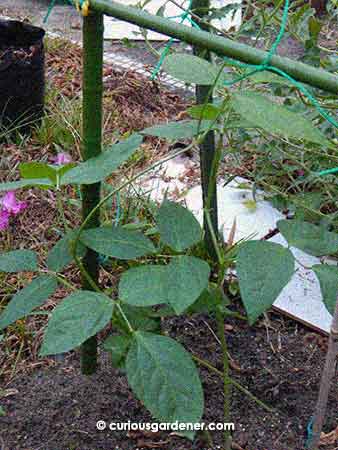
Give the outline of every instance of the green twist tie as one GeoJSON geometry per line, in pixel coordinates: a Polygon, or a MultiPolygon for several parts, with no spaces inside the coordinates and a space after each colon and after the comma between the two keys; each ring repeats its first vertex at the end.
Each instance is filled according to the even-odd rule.
{"type": "MultiPolygon", "coordinates": [[[[315,97],[311,93],[303,84],[297,81],[285,72],[277,68],[270,64],[272,58],[275,54],[280,43],[285,33],[287,24],[290,0],[285,0],[280,30],[268,53],[268,54],[262,64],[257,65],[241,63],[231,58],[224,57],[223,60],[231,65],[241,68],[251,68],[252,70],[230,81],[224,81],[224,86],[230,86],[244,80],[257,72],[268,71],[276,73],[289,81],[309,100],[321,116],[333,126],[338,129],[338,122],[331,116],[327,112],[319,103],[315,97]]],[[[172,44],[173,40],[171,39],[162,53],[160,58],[152,74],[151,79],[154,79],[158,73],[162,65],[164,60],[167,55],[172,44]]],[[[338,172],[338,167],[336,168],[328,169],[317,173],[318,176],[324,176],[330,174],[334,174],[338,172]]],[[[186,14],[181,15],[183,21],[189,16],[185,15],[189,12],[185,11],[186,14]]],[[[190,10],[191,4],[191,0],[190,0],[188,10],[190,10]]],[[[189,19],[191,23],[193,20],[189,19]]]]}
{"type": "MultiPolygon", "coordinates": [[[[252,70],[230,81],[225,81],[224,86],[230,86],[244,80],[257,72],[268,71],[276,73],[289,81],[309,100],[321,116],[333,126],[338,129],[338,122],[328,114],[326,110],[321,106],[317,100],[304,85],[297,81],[285,72],[277,68],[270,64],[272,58],[275,54],[280,43],[285,33],[288,18],[289,6],[290,0],[285,0],[280,30],[268,53],[267,57],[262,64],[256,65],[242,63],[230,58],[224,58],[224,61],[234,66],[241,68],[251,68],[252,70]]],[[[172,37],[168,42],[161,54],[160,58],[153,71],[150,79],[154,80],[158,74],[168,53],[174,42],[172,37]]],[[[181,25],[187,20],[194,28],[200,29],[197,23],[190,17],[190,11],[193,0],[189,0],[188,8],[180,15],[169,17],[168,19],[180,18],[181,25]]],[[[322,176],[338,173],[338,167],[321,171],[316,174],[322,176]]],[[[56,3],[56,0],[51,0],[48,10],[43,22],[46,23],[56,3]]],[[[81,8],[85,0],[79,0],[78,2],[81,8]]],[[[72,0],[67,1],[73,5],[72,0]]]]}
{"type": "MultiPolygon", "coordinates": [[[[161,54],[159,60],[154,69],[150,78],[152,80],[154,80],[157,76],[162,66],[164,61],[170,50],[174,42],[174,38],[171,38],[168,42],[161,54]]],[[[192,3],[192,0],[189,0],[189,4],[186,10],[180,15],[176,16],[168,17],[168,19],[181,18],[180,22],[182,25],[186,21],[187,21],[194,27],[198,29],[200,29],[200,28],[196,22],[190,17],[190,11],[192,3]]]]}
{"type": "MultiPolygon", "coordinates": [[[[47,12],[43,20],[43,24],[46,24],[50,16],[55,5],[57,0],[51,0],[51,1],[48,8],[47,12]]],[[[84,0],[78,0],[78,3],[80,6],[81,9],[84,2],[84,0]]],[[[71,0],[67,0],[70,5],[74,6],[74,2],[71,0]]]]}

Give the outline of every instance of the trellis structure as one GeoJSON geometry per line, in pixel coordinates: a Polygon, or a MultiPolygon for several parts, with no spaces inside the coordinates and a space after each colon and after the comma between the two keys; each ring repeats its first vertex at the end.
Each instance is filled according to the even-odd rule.
{"type": "MultiPolygon", "coordinates": [[[[83,21],[83,139],[82,156],[84,161],[101,153],[102,117],[102,92],[103,88],[102,79],[103,53],[103,14],[113,17],[191,44],[198,53],[198,49],[204,49],[223,57],[227,57],[242,63],[259,66],[259,70],[271,70],[276,69],[283,72],[294,80],[334,94],[338,94],[338,77],[328,72],[285,57],[273,56],[268,53],[214,34],[202,29],[192,28],[146,12],[137,8],[125,5],[109,0],[94,0],[78,2],[72,0],[84,16],[83,21]]],[[[100,182],[95,184],[82,186],[83,216],[87,228],[99,227],[100,182]],[[85,220],[89,215],[91,220],[85,220]],[[95,214],[91,213],[95,208],[95,214]]],[[[215,184],[210,188],[213,195],[208,205],[215,205],[210,210],[211,221],[214,227],[217,226],[217,217],[216,180],[209,180],[209,172],[212,161],[209,152],[208,144],[203,143],[200,148],[201,152],[201,173],[203,192],[208,192],[210,183],[215,184]]],[[[82,345],[82,368],[84,373],[91,374],[96,370],[97,348],[96,337],[92,337],[82,345]]],[[[99,267],[98,256],[93,250],[88,250],[83,262],[85,271],[96,283],[98,279],[99,267]]],[[[197,86],[197,98],[202,102],[208,98],[208,94],[205,89],[199,90],[197,86]]],[[[82,284],[85,289],[92,289],[85,276],[82,284]]],[[[209,0],[196,0],[194,4],[205,6],[209,0]]],[[[210,238],[207,225],[205,227],[207,248],[210,238]]]]}

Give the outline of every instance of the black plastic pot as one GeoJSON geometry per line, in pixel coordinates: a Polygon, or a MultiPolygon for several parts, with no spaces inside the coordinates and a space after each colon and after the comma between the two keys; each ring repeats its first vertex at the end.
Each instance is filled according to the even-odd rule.
{"type": "Polygon", "coordinates": [[[1,127],[12,128],[20,127],[21,130],[27,131],[43,116],[45,83],[44,66],[44,51],[43,40],[45,33],[43,29],[35,27],[23,22],[15,21],[0,20],[0,123],[1,127]]]}

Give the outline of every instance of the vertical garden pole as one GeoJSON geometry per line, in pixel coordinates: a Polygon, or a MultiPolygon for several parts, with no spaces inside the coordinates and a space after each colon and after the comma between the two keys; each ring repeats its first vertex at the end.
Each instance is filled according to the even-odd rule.
{"type": "MultiPolygon", "coordinates": [[[[204,232],[204,239],[207,251],[215,263],[219,265],[219,260],[213,237],[213,233],[218,239],[218,220],[217,197],[217,173],[215,173],[214,161],[217,156],[216,151],[215,133],[211,129],[206,135],[200,145],[200,159],[203,208],[204,212],[208,212],[209,218],[204,213],[204,220],[203,224],[204,232]]],[[[221,343],[223,358],[223,377],[224,397],[223,401],[224,411],[224,421],[229,422],[231,388],[228,382],[229,372],[229,368],[226,339],[224,332],[224,320],[222,314],[218,313],[216,319],[217,319],[219,339],[221,343]]],[[[212,103],[213,99],[213,86],[203,85],[196,85],[196,104],[212,103]]],[[[196,15],[202,18],[204,14],[207,15],[210,5],[210,0],[192,0],[191,8],[196,15]]],[[[212,59],[210,51],[200,46],[194,45],[193,50],[195,55],[208,60],[212,59]]],[[[224,450],[230,450],[231,446],[231,436],[229,432],[225,430],[224,437],[224,450]]],[[[199,22],[199,26],[209,32],[209,28],[207,24],[199,22]]]]}
{"type": "MultiPolygon", "coordinates": [[[[103,14],[90,12],[91,13],[83,19],[83,114],[82,118],[83,124],[82,159],[86,160],[101,154],[102,128],[102,94],[103,86],[102,77],[103,55],[103,14]]],[[[81,349],[81,363],[82,373],[89,375],[96,371],[97,363],[97,337],[93,336],[83,343],[81,349]]],[[[84,220],[95,206],[100,202],[100,183],[94,184],[81,186],[82,198],[82,219],[84,220]]],[[[98,254],[89,248],[83,260],[83,265],[85,270],[97,284],[99,272],[98,254]]],[[[86,223],[86,228],[98,227],[100,223],[100,216],[99,211],[86,223]]],[[[83,289],[89,290],[93,289],[84,276],[82,282],[83,289]]]]}
{"type": "MultiPolygon", "coordinates": [[[[200,156],[201,178],[203,201],[203,206],[204,210],[208,210],[210,214],[211,224],[214,230],[218,235],[218,221],[217,202],[216,177],[212,176],[212,168],[216,150],[215,147],[215,136],[214,131],[209,131],[200,145],[200,156]]],[[[196,85],[196,104],[212,103],[212,86],[196,85]]],[[[212,233],[204,216],[204,224],[205,242],[208,253],[217,262],[217,256],[212,237],[212,233]]],[[[195,14],[201,17],[206,14],[210,5],[210,0],[193,0],[191,7],[195,14]]],[[[202,47],[194,46],[194,54],[210,61],[211,55],[209,51],[202,47]]],[[[208,25],[200,22],[199,26],[208,32],[208,25]]]]}

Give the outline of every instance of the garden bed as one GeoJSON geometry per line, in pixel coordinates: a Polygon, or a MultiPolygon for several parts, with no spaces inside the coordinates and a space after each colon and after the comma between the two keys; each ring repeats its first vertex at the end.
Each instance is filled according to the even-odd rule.
{"type": "MultiPolygon", "coordinates": [[[[150,434],[98,432],[95,427],[97,420],[145,422],[152,419],[130,391],[124,373],[111,367],[108,360],[101,353],[101,366],[97,374],[87,378],[80,374],[77,352],[66,355],[65,361],[56,363],[52,358],[38,359],[37,353],[46,319],[44,315],[32,316],[10,327],[5,339],[1,342],[2,389],[0,395],[2,410],[0,440],[6,450],[78,450],[145,449],[180,450],[205,449],[209,446],[199,437],[193,444],[181,438],[163,433],[155,435],[150,434]]],[[[325,339],[293,321],[271,313],[250,328],[245,321],[227,319],[225,326],[231,360],[231,376],[258,398],[276,411],[269,413],[233,388],[231,420],[235,423],[234,450],[304,450],[307,426],[314,409],[327,344],[325,339]]],[[[13,173],[8,174],[8,169],[15,167],[18,162],[39,160],[50,161],[58,149],[67,150],[74,160],[78,160],[80,140],[77,132],[79,125],[81,54],[78,48],[54,42],[47,54],[50,114],[44,123],[24,146],[9,141],[4,148],[1,180],[14,179],[13,173]],[[60,110],[60,105],[71,108],[71,117],[68,109],[60,110]],[[66,122],[68,127],[66,134],[61,132],[66,122]],[[61,117],[61,126],[57,127],[61,117]]],[[[179,119],[186,105],[174,94],[162,90],[160,86],[130,73],[115,72],[112,67],[105,66],[105,121],[104,139],[107,144],[114,138],[116,128],[123,134],[169,119],[179,119]]],[[[22,198],[29,201],[31,207],[12,223],[10,230],[2,235],[2,252],[12,248],[34,248],[43,259],[47,251],[59,237],[55,200],[49,192],[32,190],[22,194],[22,198]]],[[[221,370],[221,354],[214,321],[199,315],[184,319],[166,319],[163,324],[165,332],[179,341],[195,355],[208,361],[221,370]]],[[[206,404],[204,418],[205,422],[221,422],[223,417],[222,380],[205,368],[201,368],[206,404]]],[[[156,139],[149,139],[127,169],[133,171],[168,152],[168,146],[156,139]]],[[[334,432],[338,420],[337,409],[338,391],[336,385],[331,392],[325,431],[328,450],[336,449],[334,432]]],[[[8,297],[27,281],[29,273],[24,281],[22,276],[2,275],[3,290],[1,307],[7,302],[8,297]]],[[[68,221],[74,226],[79,222],[78,192],[70,190],[70,201],[65,210],[68,221]]],[[[50,311],[67,292],[63,287],[47,302],[42,311],[50,311]]],[[[71,267],[66,275],[74,284],[79,285],[79,276],[71,267]]],[[[213,433],[213,450],[221,447],[222,433],[213,433]]],[[[114,290],[120,274],[105,274],[114,290]]],[[[234,298],[233,309],[242,313],[238,298],[234,298]]]]}
{"type": "MultiPolygon", "coordinates": [[[[78,354],[72,353],[61,363],[53,363],[49,369],[37,368],[32,374],[22,375],[6,386],[1,401],[7,415],[0,418],[4,448],[12,450],[91,450],[134,449],[189,450],[210,448],[199,438],[194,444],[164,432],[156,434],[101,431],[96,430],[96,421],[101,420],[108,422],[151,422],[151,416],[134,397],[123,373],[111,367],[108,360],[102,354],[99,372],[91,377],[81,375],[78,363],[78,354]]],[[[274,413],[268,413],[234,388],[233,393],[231,421],[235,423],[234,450],[303,450],[307,426],[315,405],[319,382],[327,345],[327,339],[292,321],[276,314],[269,314],[269,320],[261,320],[255,327],[249,327],[245,322],[230,319],[225,325],[232,365],[231,375],[261,400],[274,409],[274,413]]],[[[221,370],[221,355],[220,346],[215,337],[216,324],[199,314],[187,320],[179,319],[166,320],[164,329],[172,336],[176,338],[195,355],[207,360],[221,370]]],[[[222,380],[202,367],[201,374],[206,395],[205,422],[222,422],[222,380]]],[[[335,385],[330,396],[327,418],[326,433],[335,430],[338,418],[337,405],[338,389],[335,385]]],[[[221,448],[222,432],[216,432],[212,434],[214,441],[213,450],[221,448]]],[[[334,450],[336,441],[332,439],[330,445],[323,446],[323,450],[334,450]]]]}

